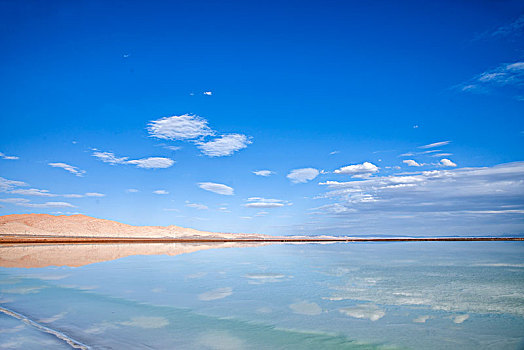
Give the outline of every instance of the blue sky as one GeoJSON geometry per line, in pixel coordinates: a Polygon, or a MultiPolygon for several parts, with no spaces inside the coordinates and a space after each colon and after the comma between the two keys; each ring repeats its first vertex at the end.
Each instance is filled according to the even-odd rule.
{"type": "Polygon", "coordinates": [[[2,117],[0,132],[0,213],[79,213],[139,225],[175,225],[222,232],[258,232],[274,234],[476,234],[523,233],[524,221],[524,57],[524,3],[520,1],[481,1],[391,2],[321,1],[249,2],[177,1],[124,2],[114,1],[5,1],[0,4],[2,62],[0,66],[2,117]]]}

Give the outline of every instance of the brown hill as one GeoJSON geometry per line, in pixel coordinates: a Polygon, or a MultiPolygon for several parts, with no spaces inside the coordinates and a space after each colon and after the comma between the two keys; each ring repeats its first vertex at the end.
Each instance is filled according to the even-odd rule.
{"type": "Polygon", "coordinates": [[[201,231],[172,225],[168,226],[133,226],[109,220],[95,218],[84,215],[57,215],[59,216],[44,214],[15,214],[11,215],[0,216],[0,235],[19,235],[64,237],[93,237],[166,238],[196,239],[201,238],[263,238],[268,236],[255,234],[242,234],[220,233],[201,231]]]}

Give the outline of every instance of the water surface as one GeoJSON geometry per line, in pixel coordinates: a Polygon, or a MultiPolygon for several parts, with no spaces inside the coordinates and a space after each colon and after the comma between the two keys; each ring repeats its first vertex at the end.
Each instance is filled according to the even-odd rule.
{"type": "Polygon", "coordinates": [[[0,348],[40,349],[44,343],[50,348],[88,347],[95,349],[151,348],[216,349],[519,349],[524,331],[524,242],[413,242],[408,243],[355,243],[248,246],[239,247],[231,244],[183,245],[179,244],[11,247],[0,247],[0,304],[4,312],[0,313],[0,348]]]}

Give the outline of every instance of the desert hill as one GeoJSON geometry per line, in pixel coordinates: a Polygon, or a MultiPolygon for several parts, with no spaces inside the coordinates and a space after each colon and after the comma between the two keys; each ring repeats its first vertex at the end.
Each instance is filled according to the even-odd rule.
{"type": "Polygon", "coordinates": [[[69,215],[27,214],[15,214],[11,215],[0,216],[0,235],[9,235],[69,237],[109,237],[150,238],[237,238],[245,239],[254,238],[263,238],[268,236],[255,234],[242,234],[220,233],[201,231],[172,225],[168,226],[133,226],[109,220],[90,217],[85,215],[69,215]]]}

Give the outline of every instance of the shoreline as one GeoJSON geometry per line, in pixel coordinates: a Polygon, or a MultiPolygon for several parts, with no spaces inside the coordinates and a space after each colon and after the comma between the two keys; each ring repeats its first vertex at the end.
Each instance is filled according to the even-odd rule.
{"type": "Polygon", "coordinates": [[[136,244],[151,243],[253,243],[327,243],[346,242],[350,243],[367,242],[464,242],[487,241],[524,241],[524,237],[450,237],[418,238],[360,238],[356,237],[324,238],[285,237],[265,238],[146,238],[124,237],[96,237],[40,236],[4,235],[0,237],[0,245],[7,244],[99,244],[132,243],[136,244]]]}

